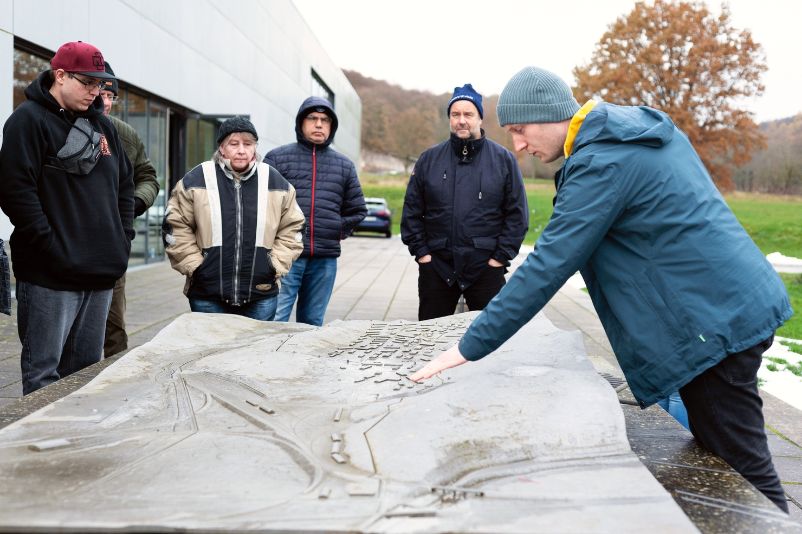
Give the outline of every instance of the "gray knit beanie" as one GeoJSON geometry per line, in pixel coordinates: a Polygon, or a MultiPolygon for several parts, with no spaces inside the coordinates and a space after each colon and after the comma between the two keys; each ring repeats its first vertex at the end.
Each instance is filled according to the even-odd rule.
{"type": "Polygon", "coordinates": [[[508,82],[500,94],[497,106],[497,113],[501,127],[510,124],[545,123],[560,122],[571,118],[580,108],[568,85],[556,75],[546,70],[536,67],[526,67],[513,76],[508,82]]]}

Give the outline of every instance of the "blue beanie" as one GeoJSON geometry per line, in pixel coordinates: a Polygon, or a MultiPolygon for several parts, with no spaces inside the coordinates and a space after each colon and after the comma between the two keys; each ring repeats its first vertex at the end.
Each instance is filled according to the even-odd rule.
{"type": "Polygon", "coordinates": [[[473,103],[477,108],[480,118],[483,118],[482,96],[474,90],[470,83],[460,87],[455,87],[453,95],[448,104],[447,111],[447,115],[450,115],[450,108],[455,101],[462,100],[467,100],[473,103]]]}
{"type": "Polygon", "coordinates": [[[508,82],[500,94],[497,106],[497,114],[501,127],[510,124],[545,123],[559,122],[570,119],[580,108],[569,86],[556,75],[546,70],[536,67],[526,67],[513,76],[508,82]]]}

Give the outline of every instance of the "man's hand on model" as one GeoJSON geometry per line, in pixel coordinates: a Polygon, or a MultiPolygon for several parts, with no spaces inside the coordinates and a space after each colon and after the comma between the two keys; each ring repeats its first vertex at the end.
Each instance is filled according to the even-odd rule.
{"type": "Polygon", "coordinates": [[[488,265],[492,267],[503,267],[504,265],[500,262],[494,259],[495,258],[490,258],[488,261],[488,265]]]}
{"type": "Polygon", "coordinates": [[[444,370],[464,364],[467,360],[463,357],[459,351],[458,345],[455,345],[440,354],[435,358],[413,374],[409,376],[409,379],[416,382],[419,382],[439,373],[444,370]]]}
{"type": "Polygon", "coordinates": [[[428,263],[432,261],[432,256],[429,254],[422,256],[417,260],[419,264],[423,264],[428,263]]]}

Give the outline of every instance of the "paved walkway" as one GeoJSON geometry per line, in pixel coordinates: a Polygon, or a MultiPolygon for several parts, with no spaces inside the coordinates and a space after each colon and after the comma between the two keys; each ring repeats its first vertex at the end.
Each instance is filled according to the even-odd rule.
{"type": "MultiPolygon", "coordinates": [[[[345,240],[334,291],[325,322],[337,319],[417,320],[417,267],[399,238],[359,236],[345,240]]],[[[633,449],[703,531],[718,531],[702,528],[704,516],[712,514],[710,506],[697,506],[699,517],[694,517],[695,505],[681,502],[689,474],[666,475],[666,466],[694,469],[694,478],[707,471],[722,474],[719,465],[714,471],[708,467],[676,465],[666,461],[667,456],[686,463],[689,452],[702,456],[689,434],[656,406],[644,411],[634,406],[623,405],[633,449]],[[671,476],[685,478],[678,481],[671,476]]],[[[130,270],[127,281],[129,346],[133,348],[148,341],[177,316],[190,310],[182,293],[183,279],[164,262],[130,270]]],[[[64,384],[57,393],[52,386],[20,400],[19,344],[16,332],[16,314],[10,318],[0,315],[0,426],[68,392],[93,377],[106,362],[54,385],[64,384]],[[46,390],[53,388],[54,392],[48,396],[46,390]]],[[[791,501],[792,517],[802,522],[802,412],[764,392],[765,415],[774,461],[791,501]]],[[[583,291],[565,286],[543,311],[557,327],[582,331],[589,357],[598,370],[613,380],[622,376],[605,335],[587,295],[583,291]]],[[[515,267],[524,259],[523,254],[516,259],[515,267]]],[[[709,457],[698,462],[710,462],[709,457]]]]}

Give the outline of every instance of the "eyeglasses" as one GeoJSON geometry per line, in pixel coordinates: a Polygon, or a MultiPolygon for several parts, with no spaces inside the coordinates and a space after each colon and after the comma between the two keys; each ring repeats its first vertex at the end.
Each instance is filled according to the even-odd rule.
{"type": "Polygon", "coordinates": [[[322,116],[318,115],[313,115],[311,114],[306,116],[304,120],[314,123],[318,122],[319,121],[325,124],[331,123],[331,119],[329,116],[325,115],[322,116]]]}
{"type": "Polygon", "coordinates": [[[102,90],[104,91],[101,91],[101,97],[105,100],[109,101],[113,104],[116,104],[119,98],[118,96],[106,90],[102,90]]]}
{"type": "Polygon", "coordinates": [[[91,90],[95,88],[102,90],[106,87],[106,80],[99,80],[95,81],[85,80],[76,76],[72,73],[67,73],[69,77],[74,79],[84,86],[87,90],[91,90]]]}

